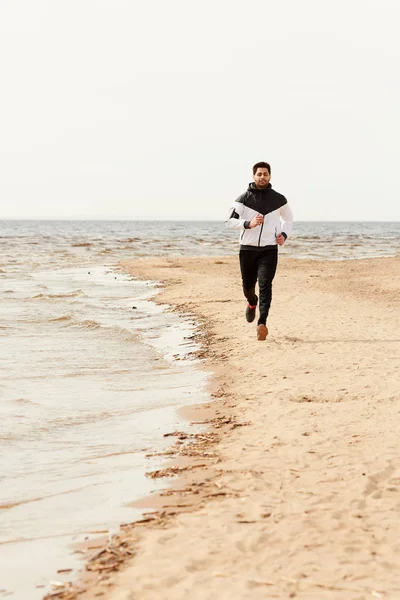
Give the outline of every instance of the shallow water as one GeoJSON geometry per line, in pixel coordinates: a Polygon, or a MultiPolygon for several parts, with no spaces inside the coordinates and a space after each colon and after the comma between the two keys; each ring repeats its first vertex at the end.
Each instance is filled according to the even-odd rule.
{"type": "Polygon", "coordinates": [[[71,553],[67,544],[84,539],[87,531],[107,528],[114,531],[121,522],[134,520],[141,513],[126,504],[151,492],[157,486],[143,475],[152,463],[145,456],[147,452],[167,447],[161,434],[180,426],[176,407],[206,400],[206,375],[195,368],[192,361],[175,361],[173,355],[184,355],[196,347],[187,339],[193,332],[194,324],[164,310],[149,299],[157,292],[153,283],[135,281],[110,267],[90,266],[9,274],[1,305],[0,419],[1,463],[0,486],[0,589],[14,590],[13,598],[41,598],[43,591],[34,587],[55,578],[57,567],[77,567],[77,559],[71,553]]]}

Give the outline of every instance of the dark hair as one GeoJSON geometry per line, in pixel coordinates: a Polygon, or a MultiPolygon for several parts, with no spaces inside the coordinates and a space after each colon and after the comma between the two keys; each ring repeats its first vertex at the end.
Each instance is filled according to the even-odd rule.
{"type": "Polygon", "coordinates": [[[262,168],[267,169],[270,175],[271,175],[271,167],[269,163],[265,162],[257,162],[253,167],[253,175],[255,175],[257,171],[258,168],[262,168]]]}

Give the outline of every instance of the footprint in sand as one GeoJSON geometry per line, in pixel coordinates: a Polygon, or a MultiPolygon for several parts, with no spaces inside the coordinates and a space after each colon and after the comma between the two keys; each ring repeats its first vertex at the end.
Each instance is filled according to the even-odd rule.
{"type": "Polygon", "coordinates": [[[381,498],[383,489],[381,488],[385,487],[385,483],[389,483],[391,485],[395,485],[400,483],[400,478],[395,478],[389,479],[395,470],[392,466],[388,466],[388,467],[371,475],[368,479],[368,482],[364,491],[364,496],[370,496],[374,499],[378,499],[381,498]],[[396,481],[396,484],[392,483],[396,481]]]}

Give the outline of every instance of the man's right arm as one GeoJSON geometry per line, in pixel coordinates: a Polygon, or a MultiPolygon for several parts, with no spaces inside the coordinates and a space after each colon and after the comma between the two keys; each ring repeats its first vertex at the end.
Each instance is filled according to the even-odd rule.
{"type": "Polygon", "coordinates": [[[240,201],[242,197],[239,197],[232,205],[229,211],[229,216],[227,221],[225,221],[225,224],[228,229],[237,229],[241,230],[249,228],[250,222],[243,219],[242,217],[244,210],[244,204],[240,201]]]}

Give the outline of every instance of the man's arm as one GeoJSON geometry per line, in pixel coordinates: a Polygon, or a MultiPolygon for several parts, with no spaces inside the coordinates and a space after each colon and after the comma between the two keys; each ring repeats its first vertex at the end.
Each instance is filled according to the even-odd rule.
{"type": "Polygon", "coordinates": [[[288,204],[281,207],[280,212],[281,224],[282,222],[281,230],[281,234],[286,240],[292,231],[293,225],[293,214],[288,204]]]}
{"type": "Polygon", "coordinates": [[[230,209],[229,217],[225,224],[228,229],[250,229],[258,226],[262,224],[264,220],[263,216],[259,214],[250,221],[244,220],[242,217],[244,210],[244,204],[240,201],[243,196],[241,196],[234,202],[230,209]]]}
{"type": "Polygon", "coordinates": [[[227,221],[225,221],[225,224],[228,229],[245,229],[249,228],[249,221],[242,220],[242,215],[244,210],[244,206],[242,202],[235,201],[231,207],[229,211],[229,216],[227,221]]]}

